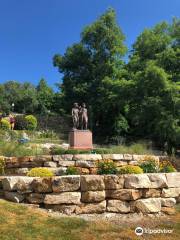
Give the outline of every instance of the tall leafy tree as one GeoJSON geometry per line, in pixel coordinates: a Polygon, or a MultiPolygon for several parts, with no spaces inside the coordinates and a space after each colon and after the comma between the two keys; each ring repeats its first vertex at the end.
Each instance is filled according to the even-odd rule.
{"type": "Polygon", "coordinates": [[[110,101],[105,101],[105,95],[111,95],[111,86],[116,80],[122,78],[124,64],[122,58],[126,52],[126,48],[123,42],[125,38],[116,21],[115,11],[112,9],[108,9],[99,19],[92,24],[86,27],[81,34],[81,41],[68,48],[63,56],[59,55],[54,55],[54,66],[58,67],[59,71],[64,74],[63,83],[61,87],[62,92],[62,96],[66,110],[69,112],[73,102],[86,102],[91,109],[91,119],[94,132],[98,135],[104,137],[113,135],[115,126],[119,126],[116,120],[117,116],[120,116],[120,110],[119,103],[110,101]],[[110,84],[105,84],[108,80],[110,84]],[[110,87],[108,90],[107,86],[110,87]]]}
{"type": "Polygon", "coordinates": [[[179,73],[180,71],[178,63],[179,55],[179,36],[177,33],[178,26],[178,21],[174,20],[171,26],[164,22],[155,26],[153,29],[146,29],[142,32],[133,46],[133,48],[129,63],[126,65],[129,73],[129,78],[133,80],[134,84],[134,87],[129,110],[129,119],[131,127],[131,134],[141,137],[149,137],[155,140],[163,146],[166,142],[170,152],[172,152],[172,148],[178,145],[179,134],[180,130],[180,99],[178,79],[179,73]]]}
{"type": "Polygon", "coordinates": [[[36,89],[37,89],[37,95],[38,107],[37,111],[41,114],[47,114],[52,108],[53,101],[54,97],[54,93],[52,88],[48,86],[46,81],[44,80],[46,79],[41,79],[36,89]]]}

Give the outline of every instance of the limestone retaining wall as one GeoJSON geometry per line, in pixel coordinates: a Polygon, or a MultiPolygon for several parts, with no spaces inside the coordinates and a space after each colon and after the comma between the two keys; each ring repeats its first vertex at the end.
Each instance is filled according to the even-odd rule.
{"type": "Polygon", "coordinates": [[[180,173],[153,173],[151,174],[116,175],[87,175],[61,176],[50,178],[38,178],[18,176],[0,177],[0,193],[7,200],[19,203],[23,202],[33,204],[37,204],[48,209],[52,209],[67,214],[86,214],[110,212],[127,214],[125,213],[141,212],[145,214],[157,213],[162,212],[170,214],[174,212],[174,207],[177,202],[180,202],[180,173]]]}
{"type": "MultiPolygon", "coordinates": [[[[111,159],[116,163],[117,167],[121,167],[121,166],[130,164],[131,165],[138,165],[138,161],[139,161],[145,157],[145,155],[141,155],[119,154],[102,154],[104,155],[96,154],[77,154],[73,155],[69,154],[63,155],[56,155],[52,156],[48,155],[44,156],[38,156],[18,157],[20,158],[14,157],[4,157],[6,164],[6,174],[17,175],[25,175],[31,168],[38,167],[44,167],[49,168],[58,176],[64,174],[69,166],[73,166],[77,168],[81,174],[97,174],[97,165],[98,161],[105,159],[111,159]]],[[[161,161],[163,159],[168,157],[165,156],[153,156],[157,161],[161,161]]]]}

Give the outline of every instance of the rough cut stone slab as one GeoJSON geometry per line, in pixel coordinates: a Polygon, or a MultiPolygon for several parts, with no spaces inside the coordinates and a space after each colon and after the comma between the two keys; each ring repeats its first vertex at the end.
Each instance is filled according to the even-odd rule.
{"type": "Polygon", "coordinates": [[[114,189],[120,189],[124,187],[124,177],[120,175],[119,176],[115,175],[105,175],[104,177],[105,189],[109,190],[114,189]]]}
{"type": "Polygon", "coordinates": [[[84,161],[76,161],[75,165],[78,167],[87,168],[94,167],[98,166],[97,165],[96,161],[91,161],[88,160],[84,161]]]}
{"type": "Polygon", "coordinates": [[[80,176],[74,175],[70,175],[72,176],[65,176],[57,177],[53,178],[52,182],[52,186],[53,192],[62,192],[71,191],[75,191],[79,190],[80,186],[80,176]]]}
{"type": "Polygon", "coordinates": [[[46,178],[38,178],[33,180],[31,186],[34,191],[40,193],[47,193],[52,192],[52,179],[48,177],[46,178]]]}
{"type": "Polygon", "coordinates": [[[17,183],[20,177],[14,176],[10,177],[7,177],[2,180],[3,189],[7,191],[13,191],[17,190],[17,183]]]}
{"type": "Polygon", "coordinates": [[[101,160],[102,158],[103,157],[99,154],[76,154],[73,156],[73,160],[78,161],[83,161],[90,160],[88,161],[93,160],[91,161],[101,160]]]}
{"type": "Polygon", "coordinates": [[[63,161],[71,161],[73,159],[73,155],[71,154],[65,154],[63,155],[54,155],[53,157],[53,161],[58,161],[56,162],[63,161]]]}
{"type": "Polygon", "coordinates": [[[18,158],[14,157],[4,157],[5,162],[6,164],[6,168],[15,168],[20,167],[20,162],[19,164],[18,158]]]}
{"type": "Polygon", "coordinates": [[[134,154],[133,156],[133,160],[139,162],[137,161],[141,161],[147,156],[145,155],[138,155],[134,154]]]}
{"type": "Polygon", "coordinates": [[[153,189],[142,189],[142,196],[145,198],[149,198],[160,197],[161,195],[161,189],[155,189],[151,188],[153,189]]]}
{"type": "Polygon", "coordinates": [[[90,174],[94,175],[98,173],[98,168],[90,168],[89,171],[90,174]]]}
{"type": "Polygon", "coordinates": [[[147,199],[140,199],[135,202],[135,206],[138,211],[145,213],[153,213],[160,212],[161,210],[161,202],[160,198],[149,198],[147,199]]]}
{"type": "Polygon", "coordinates": [[[117,190],[106,190],[106,197],[110,199],[127,200],[135,200],[141,198],[142,194],[143,193],[139,190],[133,189],[119,189],[117,190]]]}
{"type": "Polygon", "coordinates": [[[103,153],[102,158],[108,160],[106,159],[117,160],[124,160],[124,158],[123,154],[104,154],[103,153]]]}
{"type": "Polygon", "coordinates": [[[129,174],[131,175],[126,175],[125,178],[125,188],[135,188],[133,189],[140,188],[151,188],[152,184],[151,186],[151,181],[149,179],[147,175],[143,174],[131,174],[133,175],[129,174]]]}
{"type": "Polygon", "coordinates": [[[105,191],[89,191],[85,192],[82,192],[81,199],[82,202],[90,203],[93,202],[91,203],[96,202],[100,202],[104,200],[105,200],[105,191]]]}
{"type": "Polygon", "coordinates": [[[57,204],[77,204],[77,205],[81,203],[80,201],[81,197],[81,193],[79,192],[62,192],[64,193],[52,194],[48,194],[45,196],[44,203],[47,204],[54,204],[52,205],[57,204]]]}
{"type": "Polygon", "coordinates": [[[139,165],[137,161],[128,161],[128,164],[131,165],[135,166],[139,165]]]}
{"type": "Polygon", "coordinates": [[[88,175],[84,176],[81,176],[81,191],[101,191],[105,189],[104,178],[103,176],[97,175],[88,175]]]}
{"type": "Polygon", "coordinates": [[[48,161],[44,163],[44,167],[49,167],[56,168],[57,167],[57,163],[52,161],[48,161]]]}
{"type": "Polygon", "coordinates": [[[26,175],[30,169],[31,168],[18,168],[16,169],[15,170],[15,174],[20,175],[26,175]]]}
{"type": "Polygon", "coordinates": [[[102,213],[106,211],[106,201],[102,201],[104,202],[97,203],[81,204],[80,206],[76,207],[76,214],[85,214],[98,213],[102,213]]]}
{"type": "Polygon", "coordinates": [[[90,173],[90,169],[88,168],[86,168],[76,167],[81,175],[88,175],[90,173]]]}
{"type": "Polygon", "coordinates": [[[54,173],[56,176],[60,176],[66,174],[67,168],[68,167],[59,167],[54,169],[54,173]]]}
{"type": "Polygon", "coordinates": [[[26,198],[29,203],[35,204],[39,204],[44,202],[45,194],[35,193],[30,193],[26,198]]]}
{"type": "Polygon", "coordinates": [[[75,166],[75,161],[70,160],[72,161],[66,161],[62,160],[64,161],[59,161],[58,164],[58,166],[67,167],[71,166],[75,166]]]}
{"type": "Polygon", "coordinates": [[[175,208],[171,207],[161,207],[161,211],[166,214],[169,215],[174,215],[176,213],[175,208]]]}
{"type": "Polygon", "coordinates": [[[123,154],[123,155],[124,160],[131,161],[129,160],[133,160],[133,155],[129,154],[123,154]]]}
{"type": "Polygon", "coordinates": [[[168,187],[173,187],[171,188],[180,187],[180,172],[176,172],[174,173],[166,173],[167,183],[168,187]]]}
{"type": "Polygon", "coordinates": [[[107,211],[110,212],[125,213],[126,213],[130,212],[130,204],[127,202],[119,200],[108,200],[107,207],[107,211]]]}
{"type": "Polygon", "coordinates": [[[150,173],[152,174],[147,174],[151,182],[151,188],[162,188],[167,187],[167,184],[166,175],[162,173],[163,174],[159,173],[150,173]]]}
{"type": "Polygon", "coordinates": [[[162,192],[161,197],[166,197],[164,198],[168,197],[166,198],[171,197],[178,197],[180,194],[180,188],[171,188],[167,189],[163,189],[162,192]]]}
{"type": "Polygon", "coordinates": [[[32,189],[31,184],[34,178],[32,177],[21,177],[23,176],[19,177],[19,178],[16,185],[16,190],[20,193],[27,193],[32,192],[32,189]]]}
{"type": "Polygon", "coordinates": [[[75,205],[68,205],[64,204],[56,205],[47,205],[46,203],[45,208],[50,209],[54,210],[52,211],[57,211],[64,214],[70,215],[74,213],[75,213],[77,206],[75,205]]]}
{"type": "Polygon", "coordinates": [[[41,155],[32,157],[33,158],[32,161],[34,161],[34,160],[38,162],[41,162],[52,161],[52,156],[50,155],[41,155]]]}
{"type": "Polygon", "coordinates": [[[119,167],[127,165],[129,163],[126,161],[122,161],[116,160],[118,161],[115,161],[116,166],[119,167]]]}
{"type": "Polygon", "coordinates": [[[23,201],[25,197],[25,195],[15,192],[9,192],[5,191],[4,194],[5,199],[13,202],[19,203],[23,201]]]}
{"type": "Polygon", "coordinates": [[[176,199],[174,198],[161,198],[161,206],[166,207],[174,207],[174,206],[176,203],[176,199]]]}

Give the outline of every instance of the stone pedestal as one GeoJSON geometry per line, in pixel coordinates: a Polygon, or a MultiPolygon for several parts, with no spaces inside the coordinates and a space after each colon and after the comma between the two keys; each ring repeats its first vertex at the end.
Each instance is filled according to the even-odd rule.
{"type": "Polygon", "coordinates": [[[69,137],[69,144],[71,149],[91,149],[93,148],[92,139],[92,132],[88,130],[72,130],[71,132],[70,130],[69,137]]]}

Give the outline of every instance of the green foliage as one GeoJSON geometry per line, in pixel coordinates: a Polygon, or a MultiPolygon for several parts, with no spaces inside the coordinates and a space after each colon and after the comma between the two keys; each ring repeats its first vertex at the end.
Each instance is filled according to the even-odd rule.
{"type": "Polygon", "coordinates": [[[22,144],[24,145],[14,142],[0,142],[0,156],[15,157],[29,156],[33,156],[47,154],[47,153],[44,149],[40,148],[35,145],[33,146],[28,145],[30,144],[22,144]]]}
{"type": "Polygon", "coordinates": [[[97,173],[101,175],[104,174],[116,174],[118,172],[116,164],[111,160],[102,160],[104,161],[99,161],[97,165],[98,169],[97,173]]]}
{"type": "Polygon", "coordinates": [[[17,115],[15,118],[15,129],[18,130],[25,130],[27,126],[27,121],[26,123],[25,116],[23,115],[17,115]]]}
{"type": "Polygon", "coordinates": [[[176,172],[176,169],[175,168],[170,161],[165,160],[160,162],[159,171],[162,172],[168,173],[169,172],[176,172]]]}
{"type": "Polygon", "coordinates": [[[79,175],[80,174],[77,168],[72,166],[69,166],[66,171],[66,174],[69,175],[79,175]]]}
{"type": "Polygon", "coordinates": [[[100,138],[105,139],[105,137],[114,135],[117,132],[121,132],[120,127],[123,126],[123,131],[126,132],[128,124],[119,117],[121,108],[121,104],[114,102],[114,88],[117,86],[116,81],[121,85],[122,76],[124,72],[122,69],[124,63],[122,59],[126,52],[126,48],[123,43],[125,38],[121,30],[117,24],[115,12],[113,9],[109,9],[92,24],[84,28],[81,34],[81,41],[67,48],[67,50],[64,56],[56,55],[54,57],[54,66],[58,67],[60,72],[64,74],[63,83],[61,86],[62,94],[61,93],[64,108],[69,112],[73,102],[85,102],[89,105],[90,119],[90,123],[94,133],[100,138]],[[105,84],[108,80],[109,87],[105,84]],[[116,86],[111,86],[116,83],[116,86]]]}
{"type": "Polygon", "coordinates": [[[50,130],[44,130],[40,132],[39,137],[40,138],[46,138],[55,139],[53,140],[58,139],[58,136],[54,131],[50,130]]]}
{"type": "Polygon", "coordinates": [[[5,130],[10,130],[11,126],[8,120],[4,119],[2,119],[0,123],[0,129],[5,130]]]}
{"type": "Polygon", "coordinates": [[[0,157],[0,175],[4,175],[5,171],[4,172],[5,168],[5,162],[4,158],[0,157]]]}
{"type": "Polygon", "coordinates": [[[35,130],[37,127],[37,121],[36,117],[32,115],[29,115],[25,117],[26,125],[27,130],[35,130]]]}
{"type": "Polygon", "coordinates": [[[27,176],[32,177],[52,177],[54,176],[53,172],[46,168],[34,168],[30,170],[27,174],[27,176]]]}
{"type": "Polygon", "coordinates": [[[48,114],[48,110],[49,112],[52,108],[54,98],[54,94],[52,88],[50,88],[47,84],[46,80],[42,79],[41,79],[37,87],[37,96],[38,104],[38,108],[37,112],[38,111],[42,114],[48,114]]]}
{"type": "Polygon", "coordinates": [[[143,169],[140,167],[139,166],[127,165],[128,166],[123,166],[119,168],[118,173],[121,174],[139,174],[143,173],[143,169]]]}
{"type": "Polygon", "coordinates": [[[143,170],[144,173],[153,173],[158,172],[159,168],[158,163],[154,157],[152,156],[148,156],[144,157],[144,158],[139,165],[143,170]]]}
{"type": "Polygon", "coordinates": [[[70,149],[66,149],[59,147],[53,147],[51,150],[51,154],[54,155],[69,154],[89,154],[92,152],[89,150],[82,150],[70,149]]]}

